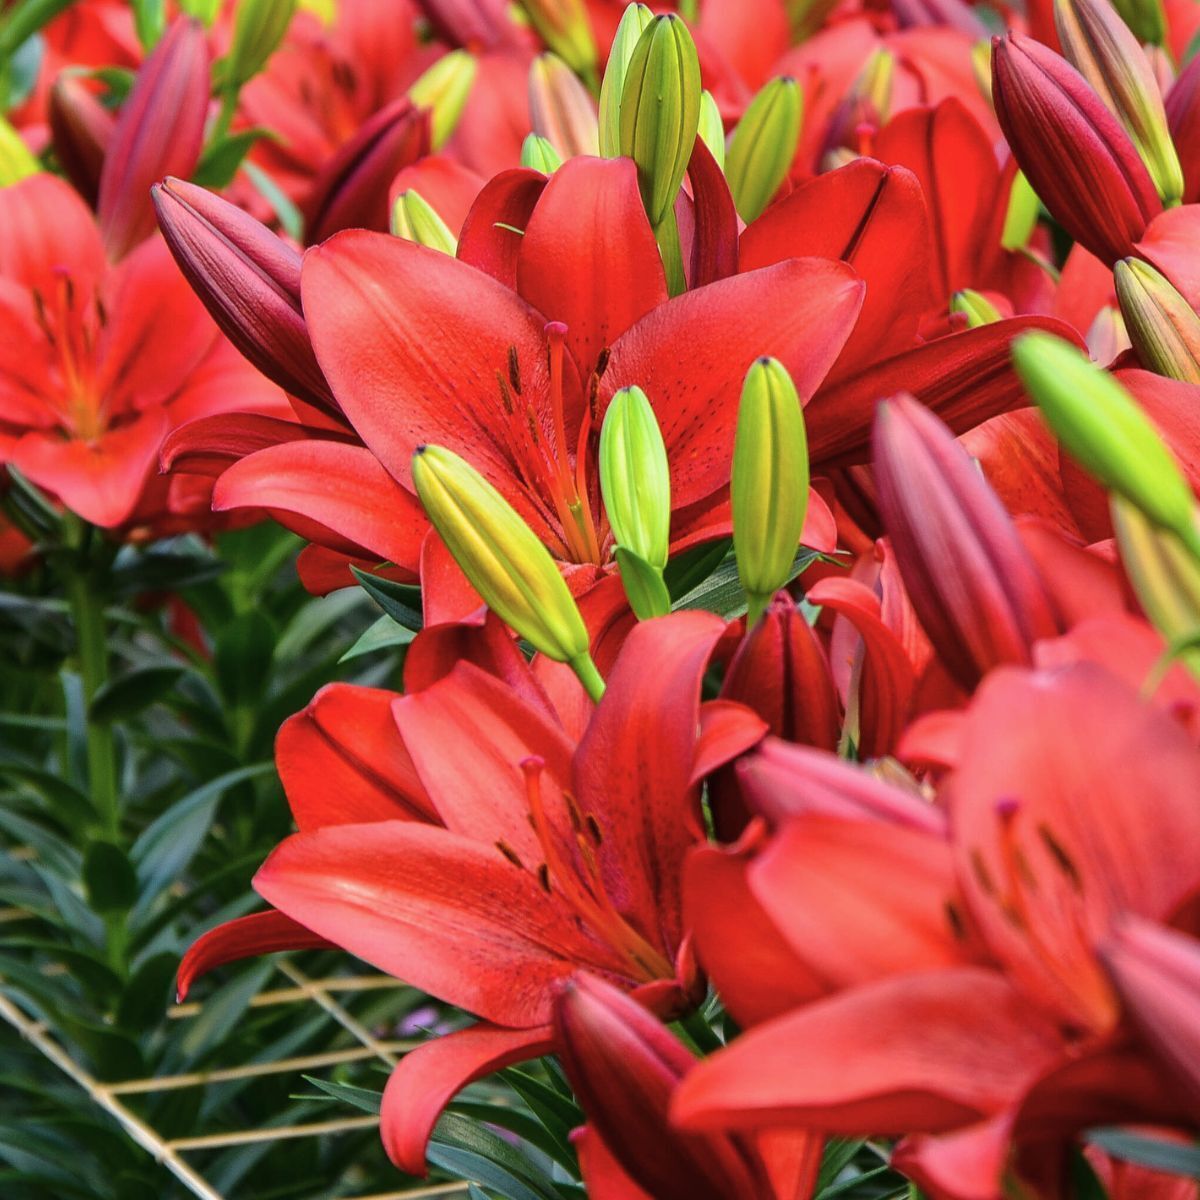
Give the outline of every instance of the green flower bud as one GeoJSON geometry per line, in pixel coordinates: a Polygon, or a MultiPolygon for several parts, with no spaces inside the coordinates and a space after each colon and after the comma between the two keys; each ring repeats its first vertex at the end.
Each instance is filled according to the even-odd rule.
{"type": "Polygon", "coordinates": [[[535,133],[529,133],[522,144],[521,166],[550,175],[562,165],[562,158],[549,140],[535,133]]]}
{"type": "Polygon", "coordinates": [[[1161,93],[1150,62],[1136,37],[1108,0],[1054,0],[1055,22],[1065,57],[1075,66],[1124,126],[1138,150],[1165,205],[1179,204],[1184,188],[1183,170],[1170,134],[1161,93]]]}
{"type": "Polygon", "coordinates": [[[644,392],[638,386],[620,389],[613,397],[605,414],[600,437],[599,457],[601,490],[607,515],[616,543],[661,571],[667,562],[670,526],[670,480],[666,449],[654,412],[644,392]]]}
{"type": "Polygon", "coordinates": [[[413,483],[430,520],[465,575],[494,612],[539,651],[554,660],[570,664],[595,700],[603,691],[603,684],[590,657],[588,634],[576,604],[548,550],[497,489],[462,458],[441,446],[419,446],[412,460],[413,483]]]}
{"type": "Polygon", "coordinates": [[[1200,318],[1184,298],[1164,276],[1147,263],[1129,257],[1114,266],[1116,291],[1130,341],[1140,360],[1150,370],[1165,377],[1200,385],[1200,318]]]}
{"type": "Polygon", "coordinates": [[[769,81],[754,98],[732,134],[726,159],[726,175],[738,212],[746,222],[753,221],[766,207],[785,179],[796,152],[800,134],[803,102],[802,92],[795,80],[788,76],[769,81]]]}
{"type": "Polygon", "coordinates": [[[241,0],[236,9],[232,42],[225,66],[225,83],[235,89],[239,88],[261,71],[284,37],[296,10],[296,0],[241,0]]]}
{"type": "Polygon", "coordinates": [[[1166,37],[1167,24],[1162,0],[1113,0],[1113,5],[1139,42],[1162,45],[1166,37]]]}
{"type": "Polygon", "coordinates": [[[971,51],[971,66],[980,94],[990,102],[992,95],[992,52],[990,39],[986,39],[974,44],[971,51]]]}
{"type": "Polygon", "coordinates": [[[631,551],[618,545],[614,552],[625,592],[631,608],[639,620],[646,620],[659,616],[667,615],[671,610],[670,595],[665,583],[662,572],[631,551]]]}
{"type": "Polygon", "coordinates": [[[977,291],[970,289],[963,289],[952,296],[950,304],[950,313],[961,313],[967,317],[967,328],[972,329],[1002,320],[1001,314],[989,300],[977,291]]]}
{"type": "Polygon", "coordinates": [[[812,36],[822,28],[826,19],[838,5],[839,0],[784,0],[791,28],[791,39],[793,43],[801,42],[812,36]]]}
{"type": "Polygon", "coordinates": [[[702,92],[701,98],[698,133],[711,153],[718,166],[724,169],[726,157],[726,148],[724,124],[713,95],[707,89],[702,92]]]}
{"type": "Polygon", "coordinates": [[[563,158],[596,154],[598,147],[598,125],[594,101],[579,79],[563,60],[551,53],[543,53],[532,62],[528,79],[528,100],[532,131],[547,140],[563,158]]]}
{"type": "Polygon", "coordinates": [[[1012,182],[1001,239],[1001,244],[1004,249],[1012,251],[1024,249],[1035,229],[1039,213],[1040,202],[1024,174],[1018,170],[1012,182]]]}
{"type": "Polygon", "coordinates": [[[633,158],[637,166],[640,190],[650,224],[657,229],[672,210],[695,142],[698,126],[701,88],[699,64],[695,45],[685,23],[674,13],[656,17],[641,34],[628,65],[620,105],[620,153],[633,158]]]}
{"type": "Polygon", "coordinates": [[[478,69],[477,60],[467,50],[459,49],[442,56],[410,86],[408,95],[415,104],[431,111],[431,146],[433,151],[440,149],[451,137],[461,117],[473,86],[478,69]]]}
{"type": "Polygon", "coordinates": [[[0,186],[8,186],[39,172],[41,168],[37,159],[11,124],[0,115],[0,186]]]}
{"type": "Polygon", "coordinates": [[[416,190],[407,190],[399,195],[394,204],[391,216],[391,232],[396,236],[442,252],[452,257],[457,254],[457,240],[453,233],[440,216],[416,190]]]}
{"type": "Polygon", "coordinates": [[[584,0],[521,0],[521,6],[533,28],[546,45],[574,71],[594,87],[596,79],[598,54],[584,0]]]}
{"type": "Polygon", "coordinates": [[[740,580],[749,600],[749,621],[753,625],[776,591],[788,581],[807,513],[809,478],[807,439],[801,403],[789,373],[777,360],[763,357],[755,361],[746,376],[741,397],[733,455],[731,493],[734,539],[740,580]]]}
{"type": "Polygon", "coordinates": [[[645,4],[635,3],[626,8],[614,37],[601,86],[599,102],[599,151],[603,157],[616,157],[621,154],[620,137],[620,115],[621,101],[628,65],[641,34],[654,18],[651,11],[645,4]]]}
{"type": "MultiPolygon", "coordinates": [[[[1178,643],[1200,632],[1200,561],[1184,547],[1173,533],[1159,529],[1146,519],[1139,510],[1116,496],[1110,505],[1122,564],[1143,610],[1168,643],[1178,643]]],[[[1200,675],[1200,650],[1190,650],[1182,656],[1192,673],[1200,675]]]]}
{"type": "Polygon", "coordinates": [[[1200,533],[1193,494],[1175,459],[1139,406],[1117,380],[1068,343],[1045,333],[1029,333],[1015,340],[1013,354],[1018,374],[1064,448],[1106,488],[1125,498],[1155,524],[1176,534],[1192,553],[1200,556],[1200,533]]]}

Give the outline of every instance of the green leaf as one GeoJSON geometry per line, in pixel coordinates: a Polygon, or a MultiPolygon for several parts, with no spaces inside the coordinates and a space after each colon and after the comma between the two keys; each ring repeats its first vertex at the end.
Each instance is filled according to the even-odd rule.
{"type": "Polygon", "coordinates": [[[377,1091],[356,1086],[328,1081],[309,1075],[303,1075],[304,1079],[330,1097],[368,1113],[380,1114],[383,1094],[377,1091]]]}
{"type": "Polygon", "coordinates": [[[428,1161],[460,1179],[474,1181],[495,1191],[508,1200],[558,1200],[552,1182],[544,1177],[522,1152],[491,1131],[467,1119],[448,1113],[439,1120],[427,1153],[428,1161]]]}
{"type": "Polygon", "coordinates": [[[215,641],[214,664],[217,680],[225,698],[233,707],[254,705],[266,692],[276,637],[274,625],[266,615],[258,611],[250,611],[240,615],[223,628],[215,641]]]}
{"type": "Polygon", "coordinates": [[[1113,1157],[1171,1174],[1200,1179],[1200,1145],[1170,1142],[1117,1127],[1103,1127],[1090,1130],[1085,1138],[1113,1157]]]}
{"type": "MultiPolygon", "coordinates": [[[[747,602],[739,580],[736,560],[731,554],[707,579],[675,602],[673,608],[678,609],[700,609],[714,612],[728,620],[743,615],[747,610],[747,602]]],[[[822,557],[819,553],[801,547],[794,560],[787,582],[795,578],[813,562],[822,557]]]]}
{"type": "Polygon", "coordinates": [[[109,724],[138,714],[168,693],[186,670],[184,665],[165,663],[136,668],[121,675],[110,679],[97,690],[88,708],[89,719],[100,724],[109,724]]]}
{"type": "Polygon", "coordinates": [[[715,571],[725,559],[733,545],[732,538],[724,538],[717,541],[697,546],[670,560],[664,570],[664,580],[674,601],[697,587],[715,571]]]}
{"type": "Polygon", "coordinates": [[[271,206],[285,233],[296,241],[302,241],[304,220],[299,210],[269,175],[255,164],[247,161],[243,163],[242,168],[253,184],[271,206]]]}
{"type": "Polygon", "coordinates": [[[165,27],[165,11],[164,0],[131,0],[135,26],[138,37],[146,51],[151,51],[162,35],[165,27]]]}
{"type": "Polygon", "coordinates": [[[143,1030],[151,1028],[162,1020],[173,998],[175,977],[179,964],[179,957],[176,953],[164,952],[152,956],[139,966],[123,990],[116,1014],[116,1024],[123,1029],[143,1030]]]}
{"type": "Polygon", "coordinates": [[[110,842],[96,840],[86,849],[83,865],[83,880],[89,902],[94,910],[102,914],[124,912],[137,900],[137,878],[132,865],[124,851],[110,842]]]}
{"type": "Polygon", "coordinates": [[[17,107],[29,97],[36,83],[45,56],[45,39],[38,34],[24,40],[8,60],[4,81],[8,92],[0,98],[0,108],[7,110],[17,107]]]}
{"type": "Polygon", "coordinates": [[[225,136],[207,147],[192,177],[192,181],[202,186],[215,189],[223,189],[230,184],[243,161],[258,141],[265,138],[275,140],[276,136],[273,131],[264,127],[253,127],[225,136]]]}
{"type": "Polygon", "coordinates": [[[351,566],[351,570],[363,588],[387,615],[400,625],[418,632],[423,626],[423,616],[420,608],[421,588],[385,579],[351,566]]]}
{"type": "Polygon", "coordinates": [[[338,662],[346,662],[366,654],[406,646],[412,642],[416,636],[416,631],[398,624],[387,616],[381,616],[373,625],[369,627],[341,657],[338,662]]]}

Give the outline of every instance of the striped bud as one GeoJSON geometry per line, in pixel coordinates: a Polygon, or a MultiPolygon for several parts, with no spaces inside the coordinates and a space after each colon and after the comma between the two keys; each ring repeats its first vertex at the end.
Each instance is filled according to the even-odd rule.
{"type": "Polygon", "coordinates": [[[489,608],[546,657],[570,664],[595,700],[603,690],[603,684],[590,657],[588,634],[577,606],[550,553],[502,495],[462,458],[441,446],[419,446],[412,459],[412,479],[429,519],[464,573],[489,608]]]}
{"type": "Polygon", "coordinates": [[[526,168],[538,171],[549,176],[562,165],[562,158],[549,140],[535,133],[529,133],[523,142],[521,153],[521,165],[526,168]]]}
{"type": "Polygon", "coordinates": [[[301,254],[237,206],[196,185],[170,178],[153,188],[153,200],[162,234],[185,277],[227,338],[260,372],[290,393],[329,413],[339,410],[313,352],[302,310],[300,296],[301,254]]]}
{"type": "Polygon", "coordinates": [[[48,115],[55,157],[75,188],[93,207],[97,201],[100,177],[106,152],[113,135],[115,119],[80,77],[62,71],[51,87],[48,100],[48,115]]]}
{"type": "Polygon", "coordinates": [[[685,23],[674,13],[656,17],[644,30],[635,47],[628,66],[620,104],[620,153],[632,158],[637,166],[640,191],[650,224],[657,229],[671,212],[694,146],[698,126],[701,88],[699,64],[695,45],[685,23]]]}
{"type": "Polygon", "coordinates": [[[968,329],[973,329],[981,326],[994,323],[1002,319],[1000,313],[990,301],[980,293],[971,289],[963,289],[952,296],[950,304],[951,313],[965,315],[968,329]]]}
{"type": "Polygon", "coordinates": [[[1183,165],[1185,182],[1184,203],[1190,204],[1200,200],[1200,56],[1196,56],[1185,66],[1166,96],[1165,109],[1173,141],[1183,165]]]}
{"type": "Polygon", "coordinates": [[[391,221],[391,232],[396,236],[439,251],[453,257],[457,254],[457,239],[440,216],[416,190],[407,190],[398,195],[393,206],[391,221]]]}
{"type": "Polygon", "coordinates": [[[665,567],[668,555],[670,516],[670,479],[666,449],[654,412],[644,392],[639,387],[629,387],[616,392],[606,412],[601,430],[599,454],[601,488],[608,520],[616,542],[659,569],[665,567]]]}
{"type": "Polygon", "coordinates": [[[627,7],[619,23],[612,43],[600,91],[599,106],[599,142],[600,154],[605,157],[616,157],[620,155],[620,114],[621,100],[628,66],[640,36],[653,19],[652,11],[644,4],[636,3],[627,7]]]}
{"type": "Polygon", "coordinates": [[[732,134],[726,158],[726,175],[738,212],[747,223],[756,219],[767,206],[786,177],[796,152],[801,129],[803,97],[797,82],[792,77],[779,77],[768,82],[753,99],[732,134]]]}
{"type": "Polygon", "coordinates": [[[594,101],[577,76],[564,61],[552,53],[544,53],[533,61],[528,78],[528,99],[531,125],[533,132],[546,139],[564,159],[581,155],[596,155],[598,148],[598,125],[594,101]]]}
{"type": "Polygon", "coordinates": [[[671,613],[671,599],[661,570],[625,548],[617,545],[614,553],[624,589],[631,609],[639,620],[646,620],[671,613]]]}
{"type": "Polygon", "coordinates": [[[40,164],[10,123],[0,115],[0,186],[8,186],[37,173],[41,170],[40,164]]]}
{"type": "Polygon", "coordinates": [[[545,44],[576,73],[593,85],[597,80],[598,53],[584,0],[521,0],[521,6],[534,29],[545,44]]]}
{"type": "Polygon", "coordinates": [[[1131,344],[1145,368],[1165,377],[1200,385],[1200,318],[1184,298],[1162,274],[1145,262],[1131,258],[1117,263],[1114,269],[1116,292],[1131,344]]]}
{"type": "Polygon", "coordinates": [[[1010,35],[993,41],[993,96],[998,120],[1017,161],[1038,196],[1067,233],[1107,264],[1130,254],[1152,218],[1162,211],[1162,203],[1150,174],[1124,128],[1078,72],[1060,56],[1029,37],[1010,35]]]}
{"type": "Polygon", "coordinates": [[[1029,333],[1015,340],[1013,352],[1017,372],[1064,448],[1107,489],[1125,498],[1155,524],[1176,534],[1192,553],[1200,556],[1200,536],[1193,494],[1175,459],[1137,403],[1115,379],[1067,342],[1044,333],[1029,333]]]}
{"type": "Polygon", "coordinates": [[[749,602],[748,625],[753,625],[776,591],[788,582],[807,514],[809,471],[806,431],[799,397],[788,371],[775,359],[763,357],[755,361],[746,375],[740,402],[732,465],[731,495],[733,527],[739,577],[749,602]]]}
{"type": "Polygon", "coordinates": [[[1036,227],[1039,214],[1039,200],[1023,172],[1017,171],[1012,181],[1001,239],[1002,248],[1010,251],[1023,249],[1028,243],[1036,227]]]}
{"type": "MultiPolygon", "coordinates": [[[[1185,548],[1174,534],[1157,528],[1137,509],[1119,497],[1114,497],[1110,506],[1122,565],[1143,610],[1168,643],[1177,643],[1200,632],[1200,561],[1185,548]]],[[[1200,649],[1186,651],[1182,656],[1192,672],[1200,675],[1200,649]]]]}
{"type": "Polygon", "coordinates": [[[719,167],[723,170],[725,166],[726,154],[726,144],[724,123],[712,93],[705,89],[702,93],[698,129],[698,135],[704,142],[719,167]]]}
{"type": "Polygon", "coordinates": [[[1108,0],[1054,0],[1055,21],[1064,54],[1124,126],[1142,158],[1165,205],[1179,204],[1184,188],[1182,168],[1169,131],[1157,79],[1141,45],[1108,0]]]}
{"type": "Polygon", "coordinates": [[[233,89],[238,89],[260,72],[282,41],[296,11],[297,0],[242,0],[237,4],[231,48],[225,62],[224,85],[233,89]]]}
{"type": "Polygon", "coordinates": [[[439,150],[454,133],[467,103],[478,71],[478,60],[467,51],[459,49],[442,56],[416,80],[409,89],[408,95],[414,104],[430,112],[430,144],[433,151],[439,150]]]}

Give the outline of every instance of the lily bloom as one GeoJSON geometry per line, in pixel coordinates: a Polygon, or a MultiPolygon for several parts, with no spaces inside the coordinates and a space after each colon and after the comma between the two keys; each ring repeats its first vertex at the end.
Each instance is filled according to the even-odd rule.
{"type": "Polygon", "coordinates": [[[862,284],[845,263],[794,258],[668,298],[662,263],[640,199],[633,162],[580,157],[567,162],[549,181],[534,171],[513,172],[481,195],[464,228],[458,259],[396,238],[349,230],[307,253],[300,278],[304,317],[320,369],[346,420],[407,504],[382,506],[356,470],[331,501],[324,463],[343,449],[305,439],[249,455],[224,472],[214,493],[217,507],[265,506],[343,535],[338,546],[377,552],[384,538],[410,546],[390,556],[397,565],[415,573],[427,526],[415,499],[409,465],[417,445],[434,442],[460,454],[495,486],[584,587],[612,564],[612,538],[599,500],[598,433],[609,397],[623,386],[641,386],[655,409],[670,459],[675,549],[728,532],[727,488],[738,397],[746,370],[758,355],[771,354],[787,366],[802,397],[810,397],[841,350],[861,304],[862,284]]]}
{"type": "Polygon", "coordinates": [[[598,1200],[791,1200],[811,1194],[820,1162],[823,1139],[805,1134],[766,1135],[757,1138],[719,1133],[684,1133],[668,1121],[669,1102],[681,1080],[696,1066],[697,1059],[634,998],[593,976],[581,972],[569,982],[554,1007],[555,1049],[589,1122],[573,1134],[589,1197],[598,1200]]]}
{"type": "MultiPolygon", "coordinates": [[[[130,528],[168,518],[181,501],[193,522],[197,517],[186,479],[162,480],[157,473],[158,449],[169,430],[188,420],[235,407],[282,415],[288,410],[283,395],[248,367],[221,336],[176,269],[160,239],[143,242],[114,267],[107,263],[99,227],[79,196],[58,178],[37,174],[0,191],[0,222],[11,232],[0,251],[0,456],[88,522],[109,528],[130,528]]],[[[200,521],[211,520],[201,504],[200,521]]]]}
{"type": "MultiPolygon", "coordinates": [[[[276,909],[206,936],[181,969],[181,983],[213,964],[262,949],[333,943],[443,1000],[480,1017],[479,1025],[427,1044],[405,1058],[384,1092],[383,1137],[390,1156],[406,1171],[422,1173],[427,1136],[443,1107],[468,1081],[550,1049],[553,1000],[562,983],[583,967],[665,1013],[679,1013],[703,995],[684,937],[680,890],[682,859],[703,834],[697,802],[698,779],[759,740],[763,723],[738,706],[701,707],[700,681],[725,624],[712,614],[686,613],[641,623],[627,639],[599,706],[558,705],[524,662],[509,660],[510,684],[468,661],[423,688],[391,700],[395,729],[386,726],[383,693],[355,697],[364,710],[356,742],[375,747],[370,760],[339,754],[330,778],[353,778],[351,809],[314,784],[313,759],[305,762],[309,783],[296,817],[302,829],[274,852],[255,878],[255,889],[276,909]],[[385,775],[369,765],[392,762],[385,775]]],[[[316,761],[330,763],[329,744],[347,745],[332,729],[354,730],[349,708],[339,717],[327,705],[312,714],[328,735],[316,761]]],[[[281,772],[299,761],[281,737],[281,772]]],[[[310,736],[296,726],[287,741],[310,736]]],[[[294,806],[302,792],[289,786],[294,806]]]]}
{"type": "MultiPolygon", "coordinates": [[[[960,762],[938,794],[949,815],[948,832],[900,838],[896,825],[802,813],[781,823],[779,834],[740,876],[756,899],[778,957],[795,964],[765,995],[743,982],[741,1004],[765,1021],[689,1075],[676,1098],[674,1114],[686,1129],[798,1127],[837,1133],[907,1133],[893,1155],[896,1165],[934,1195],[976,1200],[999,1197],[1006,1172],[1033,1173],[1079,1129],[1100,1123],[1143,1121],[1189,1128],[1195,1107],[1176,1079],[1177,1060],[1148,1038],[1132,1046],[1129,1034],[1149,1012],[1112,985],[1119,932],[1131,918],[1170,924],[1200,886],[1200,753],[1177,722],[1093,662],[1055,670],[998,669],[986,678],[965,717],[960,762]],[[848,901],[833,905],[819,882],[827,876],[848,901]],[[795,1001],[784,1009],[774,990],[784,978],[795,1001]],[[880,920],[896,930],[896,937],[879,937],[880,920]],[[855,1052],[869,1032],[871,1054],[855,1052]]],[[[722,920],[700,886],[689,890],[700,958],[722,983],[722,943],[707,932],[722,920]]]]}

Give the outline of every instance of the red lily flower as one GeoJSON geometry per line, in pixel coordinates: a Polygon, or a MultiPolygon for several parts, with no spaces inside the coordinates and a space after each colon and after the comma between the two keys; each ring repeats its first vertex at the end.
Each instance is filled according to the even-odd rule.
{"type": "Polygon", "coordinates": [[[611,538],[600,507],[596,460],[599,427],[606,401],[620,386],[641,385],[656,410],[671,460],[675,547],[728,530],[724,490],[728,481],[737,399],[745,371],[757,355],[771,353],[788,367],[802,396],[810,396],[841,349],[860,304],[861,284],[845,264],[793,259],[667,299],[663,270],[629,161],[574,158],[547,183],[535,172],[514,172],[503,184],[525,209],[520,240],[495,222],[513,223],[511,204],[486,190],[466,223],[458,260],[401,240],[350,231],[307,254],[302,275],[304,314],[319,363],[344,415],[408,500],[398,516],[380,505],[357,469],[347,470],[345,498],[358,491],[354,531],[343,511],[326,501],[325,461],[343,449],[306,440],[278,446],[240,461],[223,474],[214,497],[219,508],[264,504],[343,535],[337,549],[379,551],[383,538],[412,547],[391,560],[413,572],[426,526],[411,491],[410,460],[417,445],[434,441],[460,453],[496,485],[562,562],[582,566],[581,583],[591,582],[611,557],[611,538]],[[467,262],[483,263],[516,285],[508,286],[467,262]]]}
{"type": "Polygon", "coordinates": [[[277,910],[206,936],[181,969],[181,983],[218,962],[253,951],[256,936],[267,949],[326,939],[482,1019],[471,1030],[432,1042],[405,1058],[385,1092],[383,1136],[390,1155],[406,1170],[421,1172],[428,1135],[443,1106],[466,1083],[507,1063],[542,1053],[552,1044],[549,1024],[555,991],[582,966],[668,1012],[694,1002],[697,980],[685,945],[679,875],[687,849],[703,837],[695,796],[698,779],[761,737],[762,723],[746,714],[732,737],[724,708],[712,721],[699,705],[700,681],[724,623],[710,614],[687,613],[643,623],[629,636],[607,688],[577,741],[529,668],[512,663],[520,690],[466,661],[429,686],[391,702],[398,734],[382,718],[383,693],[361,694],[340,715],[327,699],[280,743],[280,758],[302,829],[275,851],[256,877],[255,888],[277,910]],[[328,788],[298,781],[296,747],[307,742],[349,787],[348,799],[332,805],[328,788]],[[309,733],[314,721],[323,732],[320,742],[309,733]],[[370,765],[390,762],[386,777],[370,765]]]}
{"type": "Polygon", "coordinates": [[[798,1200],[811,1194],[821,1159],[822,1139],[804,1134],[765,1135],[755,1139],[717,1133],[681,1133],[668,1122],[669,1103],[679,1083],[697,1064],[692,1054],[633,998],[597,978],[581,973],[569,983],[554,1008],[555,1047],[572,1086],[588,1117],[588,1124],[573,1133],[589,1195],[594,1200],[639,1200],[798,1200]]]}
{"type": "Polygon", "coordinates": [[[176,499],[191,501],[155,473],[160,442],[172,427],[195,417],[250,403],[266,414],[286,412],[284,396],[246,366],[215,329],[177,271],[160,240],[143,243],[114,268],[107,265],[99,231],[85,205],[64,182],[40,174],[0,191],[0,221],[12,233],[0,251],[0,456],[89,522],[111,528],[145,523],[174,508],[176,499]]]}
{"type": "MultiPolygon", "coordinates": [[[[795,961],[834,993],[759,1026],[688,1077],[674,1109],[687,1128],[796,1125],[836,1132],[907,1131],[895,1163],[937,1196],[998,1197],[1011,1146],[1044,1150],[1092,1124],[1134,1120],[1186,1122],[1189,1110],[1180,1089],[1169,1082],[1176,1064],[1150,1044],[1132,1050],[1122,1003],[1101,960],[1129,915],[1169,922],[1200,884],[1200,816],[1193,799],[1200,780],[1200,753],[1176,722],[1093,663],[1054,671],[997,670],[982,684],[964,722],[961,762],[940,792],[950,816],[948,841],[929,836],[900,859],[904,878],[876,870],[884,844],[891,864],[897,829],[805,815],[786,823],[761,860],[753,859],[746,878],[795,961]],[[830,868],[829,840],[842,846],[839,878],[855,905],[800,905],[800,892],[830,868]],[[898,905],[912,913],[900,941],[865,936],[884,915],[895,922],[898,905]],[[870,1029],[871,1055],[849,1050],[870,1029]]],[[[705,963],[721,950],[696,921],[698,952],[705,963]]]]}

